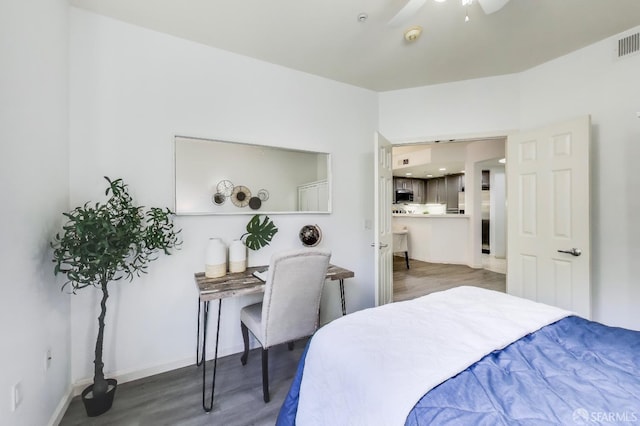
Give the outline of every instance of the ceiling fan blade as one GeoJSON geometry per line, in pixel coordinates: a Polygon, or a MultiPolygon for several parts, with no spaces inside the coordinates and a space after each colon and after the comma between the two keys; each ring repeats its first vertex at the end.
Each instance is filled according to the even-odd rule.
{"type": "Polygon", "coordinates": [[[408,0],[407,4],[388,22],[388,25],[394,27],[398,27],[403,25],[407,23],[409,19],[411,19],[424,4],[427,0],[408,0]]]}
{"type": "Polygon", "coordinates": [[[506,5],[506,3],[510,0],[478,0],[479,3],[483,10],[485,14],[490,14],[495,12],[499,10],[506,5]]]}

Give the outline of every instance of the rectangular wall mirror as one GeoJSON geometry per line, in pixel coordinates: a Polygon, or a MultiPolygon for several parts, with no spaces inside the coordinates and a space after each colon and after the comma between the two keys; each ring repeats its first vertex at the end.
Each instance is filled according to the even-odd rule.
{"type": "Polygon", "coordinates": [[[234,142],[179,136],[175,136],[175,212],[182,215],[237,214],[331,213],[331,175],[330,154],[234,142]]]}

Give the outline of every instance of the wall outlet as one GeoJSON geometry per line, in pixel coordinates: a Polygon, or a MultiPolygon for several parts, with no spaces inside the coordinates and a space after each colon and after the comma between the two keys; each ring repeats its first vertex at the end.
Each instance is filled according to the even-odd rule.
{"type": "Polygon", "coordinates": [[[51,348],[47,348],[46,352],[45,350],[44,364],[44,368],[45,372],[50,368],[52,359],[52,353],[51,348]]]}
{"type": "Polygon", "coordinates": [[[16,384],[12,386],[11,391],[11,411],[15,411],[18,407],[21,404],[23,395],[22,394],[22,387],[21,382],[17,382],[16,384]]]}

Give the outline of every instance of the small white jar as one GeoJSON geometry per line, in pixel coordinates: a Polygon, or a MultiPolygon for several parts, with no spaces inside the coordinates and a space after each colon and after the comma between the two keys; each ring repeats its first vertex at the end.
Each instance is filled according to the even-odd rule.
{"type": "Polygon", "coordinates": [[[247,267],[247,248],[242,240],[233,240],[229,247],[229,272],[232,273],[244,272],[247,267]]]}

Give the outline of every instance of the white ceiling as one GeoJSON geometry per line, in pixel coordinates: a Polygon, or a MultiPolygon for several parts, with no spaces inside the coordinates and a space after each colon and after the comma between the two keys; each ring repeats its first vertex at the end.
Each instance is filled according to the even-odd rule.
{"type": "Polygon", "coordinates": [[[504,8],[487,16],[476,1],[468,9],[470,22],[464,23],[465,9],[459,0],[448,0],[442,3],[430,0],[402,27],[392,27],[388,22],[407,4],[407,0],[70,0],[70,4],[127,22],[291,68],[376,91],[384,91],[519,72],[631,28],[640,24],[640,0],[511,0],[504,8]],[[405,42],[403,31],[411,25],[421,25],[424,30],[422,36],[413,43],[405,42]],[[362,24],[357,18],[360,13],[368,13],[368,20],[362,24]]]}

